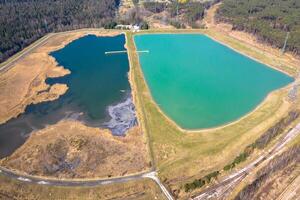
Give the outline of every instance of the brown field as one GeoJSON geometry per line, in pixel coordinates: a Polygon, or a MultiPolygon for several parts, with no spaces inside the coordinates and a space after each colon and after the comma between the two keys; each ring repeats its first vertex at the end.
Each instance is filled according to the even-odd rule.
{"type": "Polygon", "coordinates": [[[262,179],[262,175],[264,175],[264,181],[260,181],[259,186],[257,190],[252,189],[251,191],[255,197],[255,199],[274,200],[295,200],[299,197],[300,193],[300,176],[299,153],[295,156],[290,153],[292,148],[300,148],[300,136],[297,136],[294,140],[289,143],[286,148],[281,151],[280,154],[268,162],[258,167],[242,182],[235,188],[231,194],[228,199],[235,199],[239,193],[243,189],[248,185],[259,179],[262,179]],[[278,157],[281,157],[281,164],[278,157]]]}
{"type": "Polygon", "coordinates": [[[63,121],[33,133],[27,141],[9,157],[1,160],[1,166],[27,174],[41,176],[63,178],[103,178],[127,175],[139,172],[144,171],[150,167],[150,162],[147,155],[146,143],[143,139],[142,133],[139,127],[134,127],[128,131],[126,137],[120,137],[112,136],[109,130],[101,130],[97,128],[88,127],[76,121],[63,121]]]}

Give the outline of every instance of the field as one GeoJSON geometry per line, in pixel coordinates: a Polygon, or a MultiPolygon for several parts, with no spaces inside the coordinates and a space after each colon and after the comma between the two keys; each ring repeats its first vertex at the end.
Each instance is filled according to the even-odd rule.
{"type": "MultiPolygon", "coordinates": [[[[294,105],[289,102],[286,97],[290,86],[276,91],[268,95],[264,102],[256,108],[256,110],[238,121],[222,128],[204,130],[197,132],[192,132],[181,130],[166,117],[159,109],[153,100],[143,76],[139,63],[138,57],[135,52],[135,46],[133,40],[133,34],[127,33],[127,39],[131,68],[131,79],[133,86],[135,99],[138,110],[139,120],[143,122],[143,126],[149,137],[150,148],[161,179],[171,190],[175,194],[186,196],[182,189],[183,184],[197,177],[200,177],[212,171],[221,169],[244,149],[244,148],[255,140],[266,130],[273,124],[283,117],[294,105]]],[[[264,53],[238,40],[214,31],[212,28],[207,30],[177,31],[158,31],[158,32],[195,33],[204,33],[213,38],[239,51],[289,74],[295,76],[296,70],[292,62],[289,68],[282,68],[282,65],[275,66],[272,64],[278,62],[276,55],[265,58],[264,53]]],[[[287,58],[278,58],[289,63],[287,58]]],[[[156,30],[142,33],[150,33],[157,32],[156,30]]]]}
{"type": "Polygon", "coordinates": [[[11,155],[5,158],[0,161],[1,166],[19,171],[19,172],[37,176],[65,179],[85,179],[106,178],[120,176],[127,174],[135,174],[150,169],[147,153],[147,147],[143,140],[143,136],[138,127],[134,127],[129,130],[126,137],[116,137],[111,134],[109,130],[105,130],[86,126],[80,122],[70,121],[63,121],[33,133],[26,142],[11,155]]]}
{"type": "Polygon", "coordinates": [[[298,135],[293,141],[289,142],[287,146],[283,150],[279,151],[279,155],[276,156],[268,162],[265,163],[257,168],[236,187],[230,195],[228,199],[234,199],[238,194],[239,199],[249,197],[247,198],[257,199],[261,198],[266,199],[275,199],[279,200],[296,199],[299,194],[300,190],[299,185],[300,180],[299,159],[299,155],[296,150],[297,148],[299,153],[300,143],[300,136],[298,135]],[[253,183],[251,188],[249,187],[254,181],[258,182],[259,187],[255,187],[253,183]],[[247,187],[247,192],[239,193],[247,187]],[[264,174],[264,177],[261,175],[264,174]]]}
{"type": "Polygon", "coordinates": [[[27,199],[29,200],[38,199],[59,200],[57,199],[70,200],[84,199],[88,200],[109,199],[124,199],[125,196],[129,200],[140,200],[157,199],[161,200],[165,198],[156,184],[150,180],[145,180],[133,181],[125,183],[121,183],[110,185],[101,186],[93,187],[60,187],[46,186],[24,183],[20,182],[16,180],[12,180],[3,176],[0,176],[0,199],[27,199]]]}

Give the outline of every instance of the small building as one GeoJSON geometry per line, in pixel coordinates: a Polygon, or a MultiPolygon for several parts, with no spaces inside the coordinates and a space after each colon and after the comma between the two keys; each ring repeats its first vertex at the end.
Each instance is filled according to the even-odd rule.
{"type": "Polygon", "coordinates": [[[119,24],[114,28],[118,29],[131,30],[134,32],[138,32],[140,30],[140,26],[137,24],[131,25],[127,25],[119,24]]]}
{"type": "Polygon", "coordinates": [[[140,26],[138,24],[134,24],[136,25],[133,25],[131,30],[134,32],[138,32],[140,30],[140,26]]]}
{"type": "Polygon", "coordinates": [[[132,25],[128,25],[118,24],[118,26],[117,24],[115,28],[118,29],[124,29],[131,30],[132,29],[132,25]]]}

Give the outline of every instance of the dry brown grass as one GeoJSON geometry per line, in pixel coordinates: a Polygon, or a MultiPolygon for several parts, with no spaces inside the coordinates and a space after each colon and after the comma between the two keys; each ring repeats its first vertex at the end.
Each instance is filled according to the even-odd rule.
{"type": "Polygon", "coordinates": [[[254,191],[256,198],[254,199],[264,199],[268,200],[279,199],[283,200],[284,199],[288,199],[293,200],[300,195],[299,180],[300,182],[300,166],[297,162],[297,158],[299,161],[299,157],[292,157],[292,161],[288,165],[284,167],[279,170],[272,171],[272,166],[280,156],[293,148],[300,145],[300,134],[295,139],[288,143],[285,148],[280,151],[279,154],[269,161],[261,164],[250,173],[240,184],[236,186],[230,194],[228,199],[233,199],[249,184],[258,179],[259,172],[265,168],[269,169],[271,170],[263,170],[269,172],[266,177],[266,180],[261,182],[259,186],[260,186],[258,190],[254,191]]]}
{"type": "Polygon", "coordinates": [[[76,121],[63,121],[33,133],[25,143],[10,156],[1,161],[2,166],[32,175],[65,178],[102,178],[127,175],[136,173],[147,170],[150,166],[149,160],[147,154],[147,146],[143,138],[142,133],[139,127],[134,127],[130,129],[125,137],[121,137],[113,136],[109,130],[101,130],[97,128],[88,127],[76,121]]]}
{"type": "Polygon", "coordinates": [[[3,123],[10,119],[10,118],[15,117],[24,111],[27,105],[44,101],[56,99],[67,90],[67,86],[62,84],[56,84],[55,88],[48,90],[50,86],[46,84],[44,80],[49,76],[54,77],[64,75],[70,72],[60,67],[55,68],[56,64],[55,60],[49,56],[45,53],[34,53],[27,56],[21,60],[12,68],[10,70],[0,74],[0,123],[3,123]]]}
{"type": "Polygon", "coordinates": [[[147,179],[141,180],[102,186],[92,187],[63,187],[45,186],[33,184],[24,183],[4,177],[0,175],[0,199],[7,200],[7,199],[12,200],[63,200],[106,200],[110,199],[119,200],[161,200],[166,199],[156,184],[152,181],[147,179]]]}
{"type": "Polygon", "coordinates": [[[299,58],[288,52],[283,55],[282,56],[281,49],[279,49],[257,40],[257,38],[253,35],[242,31],[232,30],[232,25],[223,23],[216,23],[214,18],[216,10],[217,10],[221,3],[219,3],[210,8],[206,14],[204,21],[208,29],[209,35],[226,44],[230,43],[231,46],[236,49],[242,49],[242,52],[256,59],[280,70],[293,76],[297,75],[297,70],[299,70],[300,62],[299,58]]]}

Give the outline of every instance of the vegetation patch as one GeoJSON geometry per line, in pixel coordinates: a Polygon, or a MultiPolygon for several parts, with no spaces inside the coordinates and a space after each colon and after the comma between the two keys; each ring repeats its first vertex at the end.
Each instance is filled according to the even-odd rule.
{"type": "Polygon", "coordinates": [[[258,138],[252,146],[253,146],[253,148],[263,149],[265,147],[271,142],[271,140],[284,131],[286,127],[290,125],[293,121],[299,117],[300,113],[299,109],[288,113],[288,116],[282,119],[272,127],[265,132],[260,138],[258,138]]]}
{"type": "Polygon", "coordinates": [[[188,192],[193,190],[197,188],[200,188],[206,184],[209,184],[212,180],[213,179],[217,179],[217,178],[220,173],[219,171],[215,171],[207,175],[202,178],[198,179],[196,179],[191,183],[186,183],[184,186],[185,192],[188,192]]]}
{"type": "MultiPolygon", "coordinates": [[[[234,167],[240,163],[245,161],[251,154],[254,150],[255,148],[262,149],[268,145],[273,139],[284,131],[294,120],[298,118],[300,114],[300,113],[299,109],[295,111],[290,111],[286,117],[282,119],[273,126],[270,128],[260,137],[252,144],[246,147],[244,151],[237,156],[232,162],[228,164],[223,167],[223,170],[226,171],[233,169],[234,167]]],[[[195,189],[203,187],[205,184],[209,184],[210,183],[212,178],[216,179],[220,173],[219,171],[215,171],[199,179],[195,179],[194,181],[190,183],[186,183],[184,186],[185,192],[189,192],[195,189]]]]}
{"type": "MultiPolygon", "coordinates": [[[[283,170],[290,165],[294,165],[291,170],[295,170],[297,165],[300,161],[300,147],[299,145],[291,148],[280,155],[276,157],[269,163],[264,167],[257,172],[256,177],[253,182],[243,188],[235,198],[235,200],[261,199],[256,196],[259,190],[265,186],[267,181],[271,178],[271,176],[283,170]]],[[[284,176],[290,176],[291,171],[289,170],[290,172],[285,174],[284,176]]],[[[266,198],[266,191],[264,194],[264,198],[266,198]]],[[[270,188],[270,186],[266,186],[266,188],[270,188]]],[[[280,183],[278,182],[275,184],[277,185],[280,183]]]]}
{"type": "Polygon", "coordinates": [[[0,1],[0,63],[12,55],[19,51],[46,34],[51,32],[64,31],[82,28],[95,28],[102,27],[114,18],[119,2],[118,0],[59,0],[55,1],[51,0],[28,0],[24,1],[14,0],[8,1],[0,1]]]}
{"type": "Polygon", "coordinates": [[[251,0],[247,1],[241,0],[224,0],[222,4],[217,12],[216,19],[223,22],[231,23],[234,30],[243,30],[255,34],[259,39],[279,48],[283,48],[287,32],[290,32],[290,37],[287,43],[287,49],[299,55],[300,53],[300,0],[251,0]]]}
{"type": "Polygon", "coordinates": [[[129,130],[126,137],[118,137],[112,136],[108,130],[102,130],[98,128],[87,127],[79,122],[71,121],[63,121],[40,130],[32,134],[27,141],[10,156],[1,160],[0,163],[4,167],[32,175],[62,178],[105,178],[115,176],[122,176],[128,174],[137,173],[145,170],[150,167],[148,158],[146,154],[147,150],[143,140],[142,134],[139,128],[135,126],[129,130]]]}
{"type": "Polygon", "coordinates": [[[264,148],[277,136],[283,133],[290,124],[298,118],[300,114],[300,110],[296,110],[294,111],[290,111],[286,117],[282,119],[270,128],[260,137],[253,143],[246,147],[245,150],[236,157],[233,162],[225,166],[224,165],[223,171],[227,171],[233,168],[238,164],[246,160],[251,154],[254,150],[255,148],[259,149],[263,149],[264,148]]]}
{"type": "Polygon", "coordinates": [[[162,12],[167,8],[167,4],[162,2],[157,2],[147,1],[143,3],[144,8],[149,11],[154,13],[158,13],[162,12]]]}

